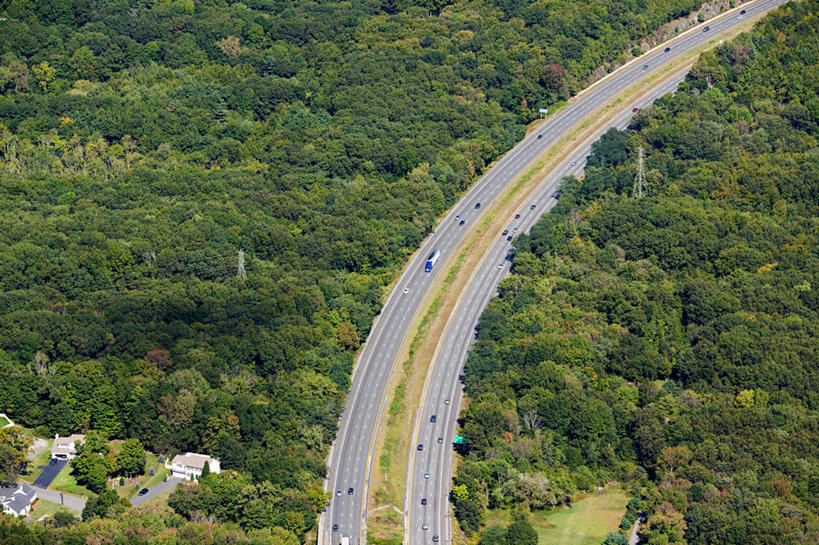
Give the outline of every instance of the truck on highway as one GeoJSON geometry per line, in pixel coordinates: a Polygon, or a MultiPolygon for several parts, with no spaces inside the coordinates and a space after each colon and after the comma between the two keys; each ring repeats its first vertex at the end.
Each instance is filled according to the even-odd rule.
{"type": "Polygon", "coordinates": [[[340,545],[350,545],[350,538],[346,536],[341,537],[341,541],[340,545]]]}
{"type": "Polygon", "coordinates": [[[430,272],[440,256],[440,253],[438,249],[435,249],[430,255],[427,260],[425,267],[425,272],[430,272]]]}

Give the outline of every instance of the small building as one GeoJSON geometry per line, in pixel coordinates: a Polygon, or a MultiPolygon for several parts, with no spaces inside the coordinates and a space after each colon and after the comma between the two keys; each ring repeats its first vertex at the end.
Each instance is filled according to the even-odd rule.
{"type": "Polygon", "coordinates": [[[3,512],[15,516],[24,516],[29,514],[32,505],[37,498],[37,493],[32,487],[24,483],[16,483],[8,486],[0,486],[0,504],[2,504],[3,512]]]}
{"type": "Polygon", "coordinates": [[[205,463],[208,463],[210,472],[217,474],[221,472],[219,460],[202,454],[188,452],[184,454],[179,454],[174,457],[170,466],[166,464],[166,468],[170,469],[173,476],[187,480],[198,480],[202,473],[205,463]]]}
{"type": "Polygon", "coordinates": [[[71,460],[77,456],[77,445],[84,443],[85,439],[84,434],[73,434],[67,437],[61,437],[56,434],[51,450],[51,457],[55,459],[67,460],[71,460]]]}

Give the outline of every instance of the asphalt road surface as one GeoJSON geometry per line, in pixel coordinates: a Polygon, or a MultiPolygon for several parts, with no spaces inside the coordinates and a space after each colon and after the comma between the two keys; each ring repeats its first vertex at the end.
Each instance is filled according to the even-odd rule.
{"type": "MultiPolygon", "coordinates": [[[[685,51],[699,45],[747,18],[782,4],[785,0],[761,0],[740,7],[708,23],[709,31],[702,30],[705,24],[652,51],[593,85],[514,147],[468,190],[425,241],[403,272],[376,320],[357,361],[339,430],[329,457],[329,471],[325,486],[332,494],[330,505],[320,518],[318,545],[337,545],[345,535],[352,545],[366,544],[367,496],[376,438],[385,406],[385,399],[390,377],[426,294],[437,279],[437,274],[465,235],[496,196],[543,151],[600,105],[685,51]],[[424,272],[424,262],[435,248],[442,255],[430,273],[424,272]]],[[[461,397],[458,377],[478,316],[509,267],[504,257],[512,244],[499,236],[482,266],[477,269],[456,310],[446,336],[442,339],[436,365],[431,369],[419,420],[409,459],[404,542],[413,545],[432,542],[432,535],[439,535],[439,543],[450,543],[451,526],[447,501],[452,457],[451,443],[461,397]],[[432,411],[437,415],[437,423],[428,422],[432,411]],[[415,451],[417,443],[424,443],[424,451],[415,451]],[[427,497],[427,506],[420,506],[420,497],[427,497]],[[443,402],[448,396],[452,400],[448,406],[443,402]],[[440,357],[445,349],[451,357],[440,357]],[[425,521],[429,530],[420,529],[425,521]]],[[[581,173],[586,150],[577,149],[558,172],[542,185],[536,197],[521,210],[521,219],[509,224],[524,233],[554,202],[551,196],[557,181],[565,175],[581,173]]],[[[618,126],[625,126],[636,104],[628,107],[613,123],[618,126]]]]}

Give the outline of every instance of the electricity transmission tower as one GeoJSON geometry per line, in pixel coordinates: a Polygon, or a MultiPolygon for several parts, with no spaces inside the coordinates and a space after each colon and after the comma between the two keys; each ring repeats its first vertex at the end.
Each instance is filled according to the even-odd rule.
{"type": "Polygon", "coordinates": [[[244,254],[243,250],[239,250],[238,255],[238,260],[237,277],[243,280],[246,280],[246,275],[244,259],[244,254]]]}
{"type": "Polygon", "coordinates": [[[643,149],[641,145],[638,149],[638,168],[633,187],[633,197],[637,198],[641,198],[647,194],[646,181],[645,183],[644,160],[643,149]]]}

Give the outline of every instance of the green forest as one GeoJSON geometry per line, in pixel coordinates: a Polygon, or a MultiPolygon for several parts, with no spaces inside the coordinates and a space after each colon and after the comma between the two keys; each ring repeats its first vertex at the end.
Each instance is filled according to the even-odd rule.
{"type": "MultiPolygon", "coordinates": [[[[463,436],[468,443],[453,483],[452,500],[460,526],[469,535],[481,531],[492,510],[511,507],[519,512],[555,508],[569,503],[578,491],[591,491],[612,482],[623,483],[633,494],[619,532],[608,535],[606,545],[622,544],[640,512],[644,513],[640,534],[644,544],[803,544],[819,542],[819,155],[819,1],[792,2],[764,18],[754,30],[702,56],[678,90],[637,113],[628,132],[611,129],[593,145],[583,180],[564,179],[556,208],[516,241],[513,268],[480,319],[476,342],[465,365],[465,389],[471,400],[463,415],[463,436]],[[638,148],[644,148],[647,197],[633,196],[638,148]]],[[[491,526],[481,533],[481,545],[506,545],[506,527],[491,526]]]]}
{"type": "MultiPolygon", "coordinates": [[[[380,307],[388,285],[440,216],[492,161],[518,141],[539,107],[556,105],[640,51],[643,35],[700,7],[697,0],[626,1],[423,0],[336,1],[218,0],[0,0],[0,410],[42,437],[92,430],[109,439],[137,439],[149,451],[167,455],[190,450],[212,454],[230,471],[171,497],[174,513],[122,514],[122,505],[101,495],[92,512],[101,519],[30,539],[66,541],[142,528],[127,538],[136,544],[161,534],[176,543],[242,540],[287,545],[304,542],[326,500],[320,484],[356,353],[380,307]],[[227,524],[203,527],[185,521],[227,524]]],[[[105,466],[94,461],[85,474],[100,490],[105,466]]],[[[4,524],[0,537],[24,530],[4,524]]]]}

